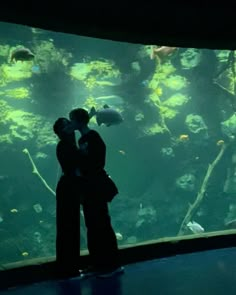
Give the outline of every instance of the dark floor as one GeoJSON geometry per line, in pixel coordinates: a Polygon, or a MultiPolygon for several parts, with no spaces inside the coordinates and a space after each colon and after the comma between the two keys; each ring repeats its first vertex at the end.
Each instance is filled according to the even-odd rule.
{"type": "Polygon", "coordinates": [[[229,249],[214,250],[190,254],[180,255],[164,259],[154,260],[125,266],[125,273],[119,276],[108,279],[96,279],[98,278],[82,279],[76,278],[58,281],[51,281],[13,288],[0,292],[0,295],[26,295],[30,294],[37,295],[63,295],[67,294],[74,295],[104,295],[108,294],[115,295],[128,295],[133,294],[138,295],[140,294],[159,295],[212,295],[210,294],[219,295],[236,295],[236,248],[227,248],[229,249]]]}

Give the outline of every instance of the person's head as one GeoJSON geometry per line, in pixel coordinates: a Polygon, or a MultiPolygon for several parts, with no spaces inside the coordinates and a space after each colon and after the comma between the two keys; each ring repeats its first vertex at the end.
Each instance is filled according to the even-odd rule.
{"type": "Polygon", "coordinates": [[[72,136],[75,134],[72,132],[66,132],[66,127],[69,127],[71,125],[71,121],[68,119],[63,117],[59,117],[55,122],[53,126],[54,133],[61,139],[67,138],[72,136]]]}
{"type": "Polygon", "coordinates": [[[69,117],[72,122],[76,127],[79,131],[80,130],[88,125],[90,119],[89,114],[85,109],[81,108],[77,108],[72,110],[71,110],[69,114],[69,117]]]}

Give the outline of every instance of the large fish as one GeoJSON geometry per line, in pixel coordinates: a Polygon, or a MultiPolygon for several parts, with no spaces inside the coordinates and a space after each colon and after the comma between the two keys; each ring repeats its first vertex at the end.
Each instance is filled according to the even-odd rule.
{"type": "Polygon", "coordinates": [[[94,116],[96,116],[96,120],[98,125],[100,126],[102,124],[107,125],[105,126],[117,125],[124,121],[120,113],[114,109],[105,104],[102,109],[96,110],[95,107],[92,107],[89,114],[90,118],[91,118],[94,116]]]}
{"type": "Polygon", "coordinates": [[[11,62],[15,61],[15,62],[19,60],[22,61],[28,61],[33,60],[35,56],[34,55],[30,50],[30,49],[23,47],[19,48],[15,48],[17,49],[13,50],[11,54],[10,61],[11,62]]]}

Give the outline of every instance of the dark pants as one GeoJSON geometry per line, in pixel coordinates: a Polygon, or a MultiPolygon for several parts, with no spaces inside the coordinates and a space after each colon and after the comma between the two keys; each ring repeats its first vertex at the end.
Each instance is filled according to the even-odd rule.
{"type": "Polygon", "coordinates": [[[56,194],[56,227],[57,231],[56,240],[56,261],[64,268],[74,268],[79,269],[80,245],[80,216],[79,183],[80,182],[79,177],[70,177],[62,176],[57,185],[56,194]]]}
{"type": "Polygon", "coordinates": [[[85,224],[87,228],[87,244],[91,260],[91,264],[96,267],[104,269],[118,267],[119,265],[117,240],[114,231],[112,227],[108,209],[108,205],[107,202],[96,200],[98,201],[85,201],[83,204],[83,210],[84,214],[85,224]]]}

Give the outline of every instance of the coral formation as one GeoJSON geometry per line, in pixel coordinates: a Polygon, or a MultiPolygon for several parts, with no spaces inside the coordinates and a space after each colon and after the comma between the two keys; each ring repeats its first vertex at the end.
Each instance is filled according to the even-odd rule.
{"type": "Polygon", "coordinates": [[[83,82],[87,88],[91,90],[92,89],[96,86],[110,86],[115,85],[115,84],[120,82],[120,72],[113,62],[111,61],[105,60],[103,61],[96,60],[86,63],[77,63],[72,66],[70,72],[71,77],[78,80],[83,82]]]}
{"type": "Polygon", "coordinates": [[[177,93],[173,95],[162,103],[164,104],[162,105],[172,108],[182,107],[181,106],[186,104],[186,103],[191,99],[185,95],[180,93],[177,93]]]}
{"type": "Polygon", "coordinates": [[[3,91],[0,91],[0,97],[2,94],[2,96],[11,98],[19,100],[29,98],[30,96],[30,92],[28,88],[24,87],[19,87],[17,88],[7,89],[3,91]]]}
{"type": "Polygon", "coordinates": [[[11,82],[19,81],[30,78],[32,75],[32,69],[31,71],[32,66],[32,62],[17,62],[17,63],[9,65],[7,64],[2,64],[0,67],[0,86],[4,86],[11,82]]]}
{"type": "Polygon", "coordinates": [[[10,46],[6,44],[7,45],[0,45],[0,57],[8,58],[7,57],[9,56],[10,50],[10,46]]]}
{"type": "Polygon", "coordinates": [[[144,134],[148,135],[148,136],[157,134],[161,133],[165,133],[166,132],[166,128],[157,123],[154,123],[154,124],[147,126],[146,125],[143,129],[144,134]]]}
{"type": "Polygon", "coordinates": [[[176,71],[176,68],[170,63],[165,63],[159,67],[157,66],[153,76],[148,85],[148,89],[149,88],[153,90],[157,89],[161,82],[162,84],[168,76],[176,71]]]}
{"type": "Polygon", "coordinates": [[[161,155],[168,158],[172,158],[175,157],[174,151],[172,147],[162,147],[161,150],[161,155]]]}
{"type": "Polygon", "coordinates": [[[186,116],[185,123],[190,132],[195,133],[199,133],[207,130],[207,127],[203,119],[200,115],[192,114],[190,114],[186,116]]]}
{"type": "Polygon", "coordinates": [[[186,78],[183,77],[179,75],[170,75],[170,76],[166,78],[166,79],[162,81],[163,85],[164,85],[169,88],[177,91],[187,86],[187,82],[186,78]]]}
{"type": "Polygon", "coordinates": [[[16,109],[12,107],[3,100],[0,100],[0,122],[3,126],[2,128],[5,132],[2,133],[0,137],[0,142],[13,143],[15,139],[22,141],[26,141],[35,138],[38,148],[42,148],[46,145],[54,144],[56,143],[56,139],[52,132],[51,128],[51,124],[49,122],[45,122],[45,118],[39,115],[34,114],[20,109],[16,109]]]}
{"type": "Polygon", "coordinates": [[[40,41],[36,41],[33,47],[33,51],[35,55],[35,64],[39,65],[40,69],[42,73],[51,73],[58,70],[60,68],[64,68],[64,69],[68,66],[70,61],[72,57],[72,54],[64,49],[56,48],[52,40],[42,40],[40,41]]]}
{"type": "Polygon", "coordinates": [[[184,51],[184,52],[180,54],[181,58],[180,57],[180,62],[184,70],[185,69],[190,69],[195,67],[200,63],[201,59],[201,51],[198,49],[192,48],[190,48],[184,51]]]}
{"type": "Polygon", "coordinates": [[[176,179],[176,186],[185,191],[193,191],[195,188],[196,177],[192,174],[191,173],[187,173],[185,174],[180,177],[176,179]]]}
{"type": "Polygon", "coordinates": [[[228,61],[228,57],[231,51],[229,50],[215,50],[216,55],[219,62],[222,63],[226,63],[228,61]]]}

